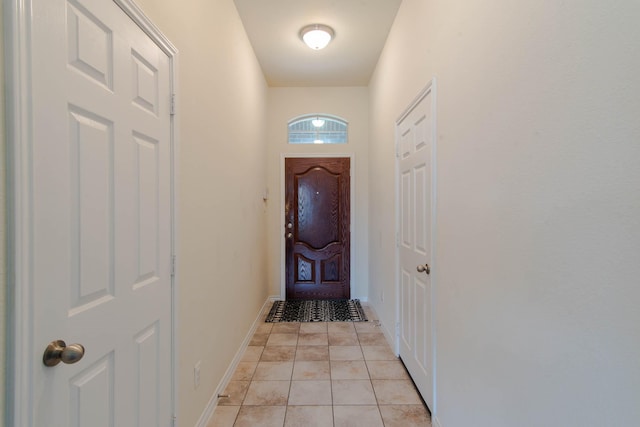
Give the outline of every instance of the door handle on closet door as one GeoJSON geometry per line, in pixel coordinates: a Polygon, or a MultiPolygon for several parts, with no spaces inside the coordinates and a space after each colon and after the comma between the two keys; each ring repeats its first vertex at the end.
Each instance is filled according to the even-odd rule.
{"type": "Polygon", "coordinates": [[[428,276],[430,273],[430,266],[427,264],[423,264],[425,265],[418,265],[417,267],[417,271],[421,273],[425,271],[428,276]]]}
{"type": "Polygon", "coordinates": [[[43,361],[44,365],[50,367],[55,366],[61,362],[68,364],[72,364],[81,360],[85,353],[85,349],[83,345],[79,344],[73,344],[67,345],[63,340],[55,340],[50,343],[45,350],[43,357],[43,361]]]}

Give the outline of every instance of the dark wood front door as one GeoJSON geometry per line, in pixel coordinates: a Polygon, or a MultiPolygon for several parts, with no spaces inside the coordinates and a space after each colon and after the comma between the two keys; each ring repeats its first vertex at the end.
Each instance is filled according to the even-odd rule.
{"type": "Polygon", "coordinates": [[[343,299],[350,298],[350,158],[286,158],[285,163],[285,183],[286,187],[285,210],[286,265],[286,299],[343,299]]]}

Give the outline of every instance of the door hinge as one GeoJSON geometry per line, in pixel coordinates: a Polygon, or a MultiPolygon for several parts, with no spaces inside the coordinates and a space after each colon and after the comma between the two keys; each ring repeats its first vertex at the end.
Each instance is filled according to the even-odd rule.
{"type": "Polygon", "coordinates": [[[177,417],[174,414],[171,418],[171,426],[174,427],[176,426],[177,417]]]}
{"type": "Polygon", "coordinates": [[[395,239],[396,241],[396,246],[399,247],[400,245],[400,232],[398,231],[396,231],[396,237],[395,235],[396,239],[395,239]]]}
{"type": "Polygon", "coordinates": [[[398,143],[396,143],[395,148],[395,154],[396,158],[399,158],[400,156],[400,144],[398,143]]]}
{"type": "Polygon", "coordinates": [[[176,111],[176,98],[175,94],[171,94],[170,99],[170,114],[171,116],[175,115],[176,111]]]}
{"type": "Polygon", "coordinates": [[[396,338],[400,336],[400,322],[396,322],[395,326],[396,338]]]}
{"type": "Polygon", "coordinates": [[[171,259],[171,267],[170,269],[171,273],[171,277],[175,277],[176,265],[176,257],[174,254],[171,259]]]}

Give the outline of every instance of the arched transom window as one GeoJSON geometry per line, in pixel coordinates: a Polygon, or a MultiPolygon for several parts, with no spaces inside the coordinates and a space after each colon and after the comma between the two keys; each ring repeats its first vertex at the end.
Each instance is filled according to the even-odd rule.
{"type": "Polygon", "coordinates": [[[340,144],[348,142],[348,125],[347,121],[341,118],[324,114],[314,114],[297,117],[289,121],[288,126],[288,142],[291,144],[340,144]]]}

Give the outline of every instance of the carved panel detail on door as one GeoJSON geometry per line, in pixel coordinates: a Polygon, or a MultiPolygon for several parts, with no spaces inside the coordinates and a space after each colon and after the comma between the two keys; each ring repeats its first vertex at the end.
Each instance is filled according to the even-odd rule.
{"type": "Polygon", "coordinates": [[[313,261],[305,258],[305,257],[297,253],[296,257],[297,263],[296,282],[313,282],[315,275],[315,270],[313,261]]]}
{"type": "Polygon", "coordinates": [[[296,186],[298,190],[297,211],[298,226],[296,230],[297,242],[306,244],[313,249],[321,249],[330,244],[338,241],[339,227],[339,220],[338,212],[339,202],[338,198],[339,192],[340,176],[335,174],[324,168],[317,167],[301,175],[296,178],[296,186]]]}
{"type": "Polygon", "coordinates": [[[336,254],[336,255],[329,259],[321,261],[322,267],[322,277],[321,279],[322,283],[335,282],[340,281],[341,260],[342,258],[340,254],[336,254]]]}

